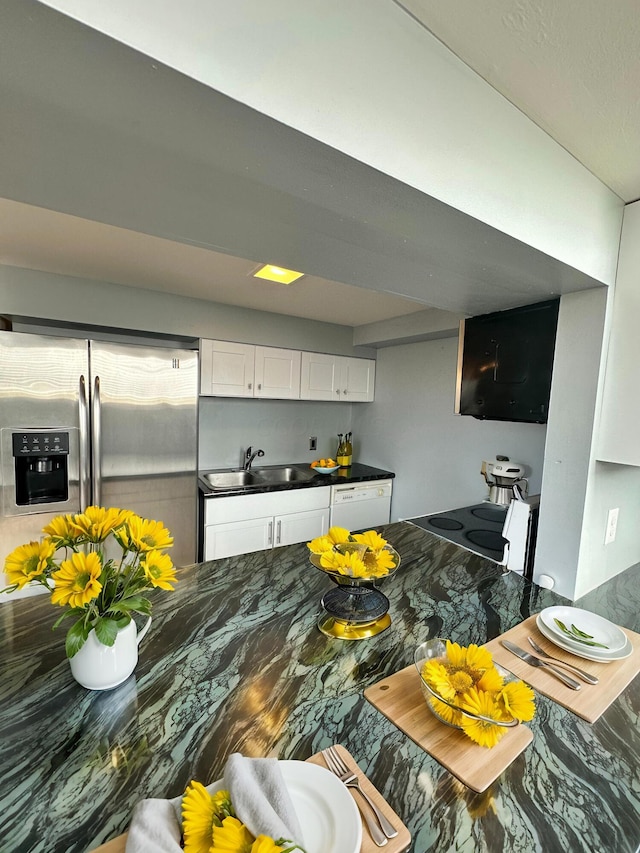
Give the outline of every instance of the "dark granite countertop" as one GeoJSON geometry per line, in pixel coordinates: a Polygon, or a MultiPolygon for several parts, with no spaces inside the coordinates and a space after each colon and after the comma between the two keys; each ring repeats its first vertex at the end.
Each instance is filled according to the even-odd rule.
{"type": "MultiPolygon", "coordinates": [[[[548,605],[568,602],[556,595],[405,522],[380,528],[403,557],[399,571],[382,586],[390,600],[391,628],[374,638],[353,643],[328,638],[317,630],[321,595],[332,586],[328,578],[310,565],[304,543],[182,569],[176,592],[155,594],[153,625],[141,645],[137,669],[127,682],[110,692],[88,692],[73,681],[64,653],[64,629],[50,630],[58,612],[41,596],[0,605],[2,680],[0,688],[0,849],[5,853],[82,853],[126,830],[135,803],[143,797],[174,797],[194,778],[206,783],[220,777],[227,755],[238,750],[248,755],[303,759],[335,742],[344,744],[410,829],[415,853],[459,851],[463,853],[579,853],[635,853],[640,843],[639,735],[640,679],[636,679],[592,726],[539,694],[531,744],[484,794],[472,793],[363,699],[364,688],[410,664],[415,646],[430,636],[445,636],[464,644],[483,643],[548,605]]],[[[640,570],[635,566],[575,605],[587,607],[636,631],[640,630],[640,570]]]]}
{"type": "MultiPolygon", "coordinates": [[[[218,489],[214,491],[202,478],[202,471],[198,481],[200,490],[207,497],[227,497],[231,495],[250,494],[334,485],[340,485],[384,479],[395,479],[395,473],[359,463],[354,463],[349,469],[340,469],[333,474],[315,474],[309,481],[297,481],[285,483],[266,483],[256,486],[252,486],[251,489],[239,488],[218,489]]],[[[309,465],[305,463],[294,463],[291,467],[301,468],[305,471],[309,471],[309,465]]],[[[238,469],[215,469],[221,471],[238,469]]],[[[259,465],[260,468],[267,468],[267,465],[259,465]]]]}

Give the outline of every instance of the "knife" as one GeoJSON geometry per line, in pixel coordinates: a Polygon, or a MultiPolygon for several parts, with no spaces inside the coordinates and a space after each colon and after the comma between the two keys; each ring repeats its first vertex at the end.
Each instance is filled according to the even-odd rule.
{"type": "Polygon", "coordinates": [[[502,645],[510,652],[534,667],[541,667],[548,670],[567,686],[575,690],[580,690],[582,685],[551,664],[531,654],[509,641],[502,640],[502,645]]]}

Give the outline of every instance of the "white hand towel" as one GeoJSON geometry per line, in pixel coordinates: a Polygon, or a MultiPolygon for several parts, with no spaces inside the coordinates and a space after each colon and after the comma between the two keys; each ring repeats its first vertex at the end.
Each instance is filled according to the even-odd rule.
{"type": "Polygon", "coordinates": [[[293,841],[302,846],[303,838],[299,822],[292,801],[285,785],[277,759],[247,758],[238,753],[234,753],[228,758],[224,774],[224,787],[229,790],[231,802],[239,818],[254,836],[261,834],[267,835],[275,840],[282,839],[293,841]]]}
{"type": "MultiPolygon", "coordinates": [[[[276,759],[248,759],[237,753],[229,757],[225,770],[223,787],[230,792],[230,798],[237,816],[248,828],[254,836],[264,834],[275,839],[284,838],[302,845],[302,834],[298,820],[276,759]]],[[[182,833],[181,805],[183,796],[170,799],[144,799],[135,807],[126,843],[125,853],[182,853],[181,841],[182,833]]],[[[213,795],[218,789],[217,785],[209,785],[206,790],[213,795]]]]}
{"type": "Polygon", "coordinates": [[[171,800],[163,799],[146,799],[137,804],[134,810],[131,823],[126,842],[125,853],[182,853],[181,840],[182,835],[181,822],[181,807],[182,797],[178,797],[171,800]]]}

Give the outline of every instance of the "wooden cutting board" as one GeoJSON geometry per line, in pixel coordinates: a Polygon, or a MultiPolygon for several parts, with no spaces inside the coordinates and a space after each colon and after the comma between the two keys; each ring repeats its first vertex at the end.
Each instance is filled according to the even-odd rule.
{"type": "MultiPolygon", "coordinates": [[[[411,842],[411,836],[407,828],[391,807],[363,773],[351,755],[344,747],[337,745],[337,750],[349,767],[355,772],[362,787],[399,832],[395,838],[389,840],[384,847],[385,853],[401,853],[407,849],[411,842]]],[[[90,853],[125,853],[127,835],[126,833],[89,852],[90,853]]],[[[361,849],[361,853],[373,853],[382,849],[376,845],[368,834],[367,827],[363,823],[363,837],[361,849]]],[[[325,767],[325,763],[320,752],[310,757],[307,761],[325,767]]],[[[351,790],[358,805],[362,802],[357,792],[351,790]]]]}
{"type": "Polygon", "coordinates": [[[634,646],[632,654],[623,660],[600,663],[584,659],[563,650],[546,639],[536,626],[536,614],[485,645],[492,654],[495,662],[507,669],[532,687],[590,723],[594,723],[640,671],[640,635],[626,628],[621,628],[634,646]],[[591,685],[572,675],[581,685],[579,692],[569,688],[542,668],[532,666],[513,655],[502,646],[500,640],[507,639],[535,655],[528,641],[529,635],[547,652],[557,658],[573,664],[597,677],[599,685],[591,685]]]}
{"type": "Polygon", "coordinates": [[[421,688],[420,679],[414,664],[404,669],[366,689],[364,694],[368,701],[417,744],[433,757],[466,786],[479,793],[485,790],[504,771],[532,740],[532,734],[529,728],[521,724],[508,730],[496,746],[490,749],[477,745],[460,731],[444,725],[429,711],[421,688]]]}

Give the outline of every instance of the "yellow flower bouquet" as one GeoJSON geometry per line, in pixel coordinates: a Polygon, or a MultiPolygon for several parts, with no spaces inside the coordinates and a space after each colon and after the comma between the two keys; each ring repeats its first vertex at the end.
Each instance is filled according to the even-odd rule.
{"type": "Polygon", "coordinates": [[[312,563],[328,572],[352,578],[373,579],[385,577],[398,567],[400,560],[399,556],[383,537],[374,530],[353,534],[345,528],[335,526],[330,528],[325,536],[318,537],[306,544],[312,556],[312,563]]]}
{"type": "Polygon", "coordinates": [[[55,621],[54,628],[67,618],[76,619],[66,634],[66,655],[70,659],[82,648],[93,628],[99,643],[112,647],[119,631],[131,622],[133,612],[149,616],[152,603],[141,593],[155,587],[172,591],[177,580],[171,558],[162,551],[173,544],[173,538],[161,522],[145,519],[128,510],[90,506],[82,513],[58,516],[42,529],[46,538],[19,546],[6,558],[4,569],[10,584],[3,592],[13,592],[32,582],[40,583],[50,592],[51,603],[68,609],[55,621]],[[58,551],[65,552],[61,559],[55,558],[58,551]]]}
{"type": "Polygon", "coordinates": [[[460,730],[474,742],[486,748],[494,747],[509,728],[534,718],[535,708],[533,691],[522,681],[507,682],[494,665],[491,653],[482,647],[472,644],[467,647],[437,638],[426,642],[416,649],[414,658],[430,710],[444,723],[460,730]]]}
{"type": "Polygon", "coordinates": [[[291,841],[284,839],[275,840],[265,835],[254,837],[245,825],[238,819],[231,802],[229,791],[221,790],[212,795],[200,782],[190,781],[182,801],[184,853],[255,853],[291,853],[296,850],[304,852],[303,848],[291,841]]]}

